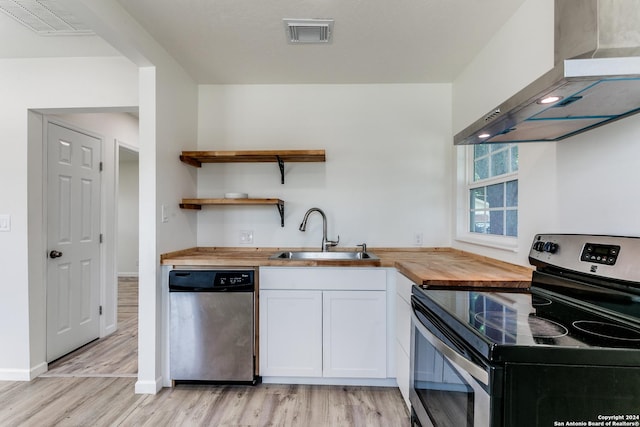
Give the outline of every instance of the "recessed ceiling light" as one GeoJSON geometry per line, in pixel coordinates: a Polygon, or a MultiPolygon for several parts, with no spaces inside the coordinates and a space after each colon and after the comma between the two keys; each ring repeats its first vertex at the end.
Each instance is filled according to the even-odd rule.
{"type": "Polygon", "coordinates": [[[334,21],[331,19],[283,19],[287,36],[289,43],[297,44],[300,43],[330,43],[332,34],[334,21]]]}
{"type": "Polygon", "coordinates": [[[88,28],[73,15],[67,11],[54,0],[0,0],[0,10],[6,14],[40,35],[90,35],[94,34],[92,30],[88,28]]]}
{"type": "Polygon", "coordinates": [[[483,133],[479,135],[478,134],[478,138],[483,139],[489,138],[490,136],[491,135],[487,133],[483,133]]]}

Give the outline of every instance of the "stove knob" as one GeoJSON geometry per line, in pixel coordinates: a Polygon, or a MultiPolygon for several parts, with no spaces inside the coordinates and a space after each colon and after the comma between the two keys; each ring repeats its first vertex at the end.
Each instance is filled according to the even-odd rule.
{"type": "Polygon", "coordinates": [[[545,242],[543,247],[543,251],[546,252],[550,253],[552,254],[557,252],[559,246],[558,245],[558,244],[551,242],[545,242]]]}
{"type": "Polygon", "coordinates": [[[533,244],[533,249],[538,252],[542,252],[544,250],[544,246],[545,242],[539,241],[538,241],[533,244]]]}

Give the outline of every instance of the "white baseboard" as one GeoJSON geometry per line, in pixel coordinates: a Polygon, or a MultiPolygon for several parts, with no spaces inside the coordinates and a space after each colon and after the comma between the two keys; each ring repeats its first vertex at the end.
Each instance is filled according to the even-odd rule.
{"type": "Polygon", "coordinates": [[[103,333],[100,337],[101,338],[108,336],[117,331],[117,326],[115,323],[104,328],[103,333]]]}
{"type": "Polygon", "coordinates": [[[48,371],[48,364],[45,362],[43,362],[30,369],[30,379],[33,379],[48,371]]]}
{"type": "Polygon", "coordinates": [[[155,381],[144,381],[138,380],[135,385],[135,394],[151,394],[156,395],[162,388],[162,377],[158,377],[155,381]]]}
{"type": "Polygon", "coordinates": [[[0,369],[0,381],[31,381],[30,374],[30,370],[16,369],[0,369]]]}
{"type": "Polygon", "coordinates": [[[397,387],[397,383],[395,378],[376,379],[362,378],[364,379],[352,378],[334,378],[312,377],[262,377],[262,383],[269,384],[290,384],[313,385],[331,385],[354,386],[365,386],[388,387],[397,387]]]}
{"type": "Polygon", "coordinates": [[[45,362],[29,369],[0,369],[0,381],[30,381],[42,374],[48,371],[48,364],[45,362]]]}

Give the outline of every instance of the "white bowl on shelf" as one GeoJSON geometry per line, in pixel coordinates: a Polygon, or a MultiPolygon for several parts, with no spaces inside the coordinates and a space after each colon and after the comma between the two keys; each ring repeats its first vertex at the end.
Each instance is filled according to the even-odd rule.
{"type": "Polygon", "coordinates": [[[231,192],[227,192],[229,193],[225,193],[225,198],[232,199],[243,199],[248,198],[248,194],[247,193],[231,192]]]}

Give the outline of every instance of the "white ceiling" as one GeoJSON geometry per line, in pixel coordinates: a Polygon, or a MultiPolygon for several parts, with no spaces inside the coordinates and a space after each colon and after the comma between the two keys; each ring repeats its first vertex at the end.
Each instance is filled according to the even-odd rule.
{"type": "MultiPolygon", "coordinates": [[[[119,2],[192,76],[199,83],[205,84],[380,83],[426,83],[451,82],[525,0],[180,0],[112,0],[119,2]],[[331,44],[288,44],[282,18],[330,18],[336,20],[331,44]]],[[[69,37],[41,37],[0,13],[0,38],[17,42],[0,44],[0,57],[113,55],[114,51],[97,36],[69,37]]]]}

